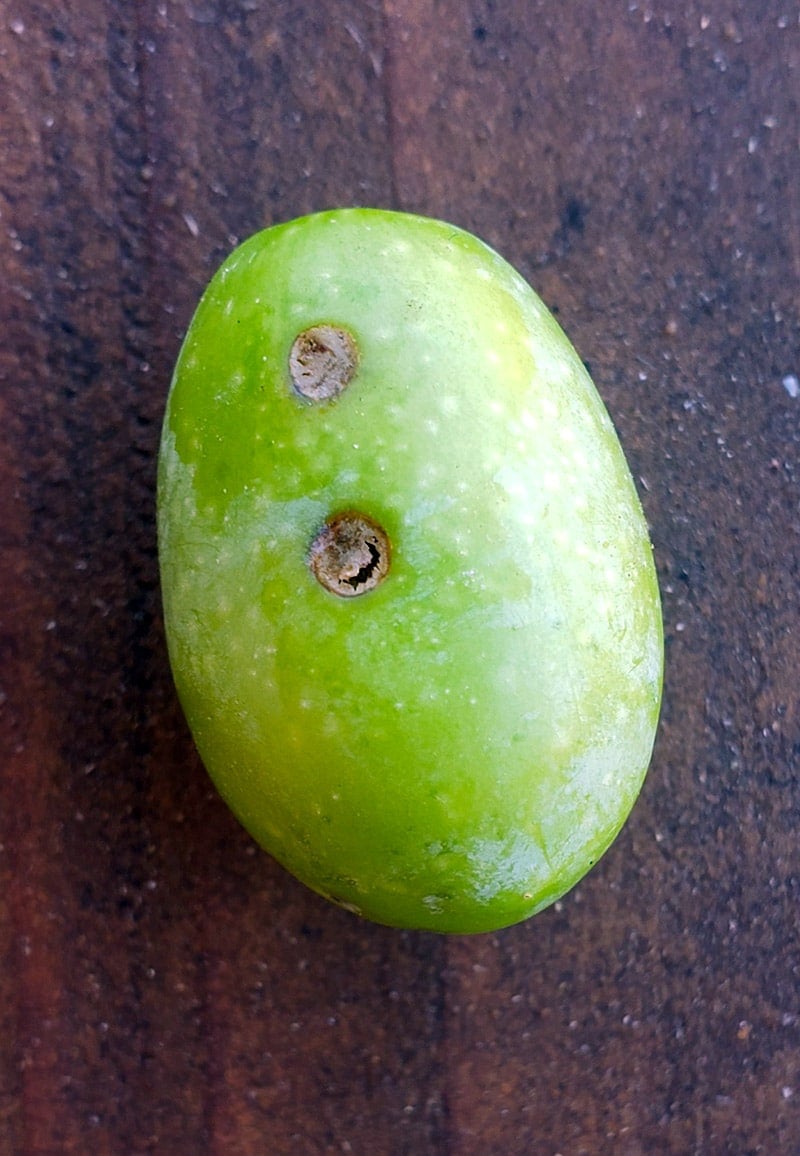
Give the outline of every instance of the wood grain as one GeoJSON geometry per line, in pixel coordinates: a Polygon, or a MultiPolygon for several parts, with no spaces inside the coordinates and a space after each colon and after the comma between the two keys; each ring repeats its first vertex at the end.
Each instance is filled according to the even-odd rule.
{"type": "Polygon", "coordinates": [[[798,190],[800,26],[783,0],[550,5],[541,0],[341,0],[264,4],[241,0],[69,0],[57,6],[17,0],[0,17],[0,828],[0,1156],[234,1153],[510,1154],[794,1152],[800,1150],[800,708],[798,704],[798,444],[800,440],[800,224],[798,190]],[[664,602],[668,665],[662,724],[651,774],[628,826],[603,861],[571,895],[532,922],[491,937],[445,938],[368,926],[307,892],[253,846],[213,792],[194,751],[172,690],[160,619],[154,515],[155,458],[166,390],[182,335],[207,278],[236,241],[266,224],[337,204],[383,204],[447,218],[482,235],[523,272],[556,311],[587,362],[620,430],[651,524],[664,602]]]}

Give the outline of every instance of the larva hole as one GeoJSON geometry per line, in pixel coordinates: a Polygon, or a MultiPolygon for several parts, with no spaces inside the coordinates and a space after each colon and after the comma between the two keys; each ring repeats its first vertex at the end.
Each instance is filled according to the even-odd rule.
{"type": "Polygon", "coordinates": [[[391,552],[389,538],[381,526],[366,515],[353,511],[334,514],[327,520],[314,538],[309,549],[308,564],[313,575],[325,589],[341,597],[350,598],[366,593],[379,585],[385,578],[389,570],[391,552]]]}
{"type": "Polygon", "coordinates": [[[289,358],[289,369],[292,386],[297,394],[310,401],[318,403],[334,399],[345,390],[355,375],[358,363],[358,350],[352,334],[342,327],[321,323],[298,334],[292,345],[289,358]]]}

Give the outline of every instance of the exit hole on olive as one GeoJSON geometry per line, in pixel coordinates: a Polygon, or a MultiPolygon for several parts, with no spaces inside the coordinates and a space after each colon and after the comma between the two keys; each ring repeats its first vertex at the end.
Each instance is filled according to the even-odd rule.
{"type": "Polygon", "coordinates": [[[329,517],[313,539],[309,550],[308,563],[313,575],[324,588],[340,597],[351,598],[368,592],[383,582],[389,570],[391,553],[389,538],[384,529],[374,520],[359,512],[347,511],[329,517]]]}
{"type": "Polygon", "coordinates": [[[347,388],[354,376],[358,365],[358,350],[353,336],[344,328],[328,324],[320,324],[305,330],[297,335],[292,345],[289,357],[289,370],[292,385],[296,393],[307,400],[317,403],[335,399],[347,388]]]}

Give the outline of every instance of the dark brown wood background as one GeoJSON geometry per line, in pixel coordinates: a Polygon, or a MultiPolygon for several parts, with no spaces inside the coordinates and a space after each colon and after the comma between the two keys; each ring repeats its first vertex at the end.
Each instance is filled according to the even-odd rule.
{"type": "Polygon", "coordinates": [[[474,1156],[800,1153],[800,751],[798,579],[800,377],[800,30],[796,0],[271,0],[4,0],[0,6],[0,655],[0,1154],[317,1154],[474,1156]],[[154,463],[167,386],[181,337],[206,280],[235,242],[267,223],[346,203],[392,206],[447,218],[483,236],[521,270],[554,309],[591,368],[624,441],[652,529],[664,603],[668,663],[662,724],[651,773],[631,820],[607,857],[567,899],[531,922],[493,936],[445,938],[372,927],[314,897],[254,848],[210,788],[174,700],[160,618],[154,519],[154,463]]]}

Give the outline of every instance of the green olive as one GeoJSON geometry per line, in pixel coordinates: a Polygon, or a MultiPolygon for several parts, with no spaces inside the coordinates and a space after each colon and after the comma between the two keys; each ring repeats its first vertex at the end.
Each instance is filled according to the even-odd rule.
{"type": "Polygon", "coordinates": [[[632,808],[650,761],[660,704],[664,649],[659,594],[646,522],[617,435],[580,358],[540,299],[506,262],[477,238],[443,222],[380,210],[350,209],[322,213],[265,230],[243,243],[222,265],[202,298],[181,350],[167,405],[159,462],[159,546],[167,640],[177,689],[201,756],[221,794],[256,840],[310,888],[369,918],[392,925],[455,932],[486,931],[520,921],[550,904],[575,884],[609,847],[632,808]]]}

